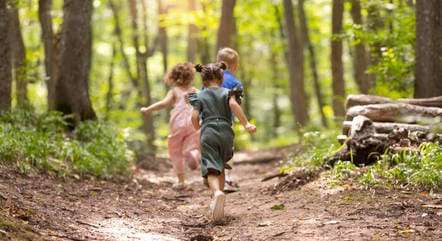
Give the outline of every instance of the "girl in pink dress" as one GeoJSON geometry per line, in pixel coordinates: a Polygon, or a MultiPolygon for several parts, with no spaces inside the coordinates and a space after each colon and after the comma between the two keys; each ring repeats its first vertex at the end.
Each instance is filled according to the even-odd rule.
{"type": "Polygon", "coordinates": [[[174,170],[178,178],[178,183],[173,186],[182,189],[185,185],[185,163],[186,161],[190,169],[194,170],[198,168],[200,156],[199,141],[199,131],[194,128],[191,122],[192,108],[186,101],[186,97],[188,93],[193,93],[198,90],[192,86],[194,78],[194,68],[192,64],[188,63],[178,64],[170,71],[165,76],[165,83],[171,88],[164,99],[147,107],[141,108],[141,112],[147,115],[152,112],[164,109],[173,106],[170,117],[170,134],[168,137],[168,142],[169,158],[172,162],[174,170]]]}

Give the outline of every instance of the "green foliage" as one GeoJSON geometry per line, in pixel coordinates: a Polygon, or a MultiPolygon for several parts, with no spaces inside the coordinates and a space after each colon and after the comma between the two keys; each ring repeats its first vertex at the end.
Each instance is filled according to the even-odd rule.
{"type": "Polygon", "coordinates": [[[294,168],[299,167],[318,167],[322,165],[324,161],[324,158],[334,152],[338,147],[336,140],[337,130],[333,130],[312,131],[306,132],[302,135],[303,137],[301,142],[303,146],[302,152],[293,154],[289,159],[286,165],[281,168],[281,171],[286,173],[291,172],[294,168]]]}
{"type": "Polygon", "coordinates": [[[442,187],[442,148],[439,144],[433,143],[423,143],[417,152],[408,151],[404,151],[392,154],[390,153],[385,154],[377,164],[369,168],[367,172],[362,175],[360,180],[365,185],[369,187],[383,183],[392,186],[398,186],[398,185],[424,189],[429,190],[440,190],[442,187]]]}
{"type": "Polygon", "coordinates": [[[74,173],[82,175],[91,175],[104,178],[116,175],[127,175],[131,160],[130,153],[127,149],[123,136],[109,124],[95,121],[82,122],[73,133],[65,134],[67,124],[64,117],[59,112],[51,112],[38,115],[27,111],[18,110],[13,112],[5,113],[0,116],[0,161],[5,162],[16,163],[19,171],[26,174],[34,167],[41,171],[52,172],[62,176],[74,173]]]}
{"type": "Polygon", "coordinates": [[[368,188],[373,187],[399,187],[414,188],[428,190],[441,190],[442,186],[442,147],[436,143],[424,143],[415,151],[402,151],[398,153],[385,153],[380,160],[371,166],[358,168],[352,162],[344,162],[338,161],[335,165],[331,172],[331,178],[333,183],[338,183],[346,180],[352,176],[356,176],[359,183],[368,188]]]}

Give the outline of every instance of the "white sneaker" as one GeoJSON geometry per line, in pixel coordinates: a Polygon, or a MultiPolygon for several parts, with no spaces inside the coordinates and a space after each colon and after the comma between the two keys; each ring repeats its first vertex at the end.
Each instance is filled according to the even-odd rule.
{"type": "Polygon", "coordinates": [[[225,194],[221,191],[217,191],[214,195],[212,201],[210,205],[211,212],[211,216],[212,220],[216,222],[222,220],[220,219],[224,218],[224,210],[225,198],[225,194]]]}

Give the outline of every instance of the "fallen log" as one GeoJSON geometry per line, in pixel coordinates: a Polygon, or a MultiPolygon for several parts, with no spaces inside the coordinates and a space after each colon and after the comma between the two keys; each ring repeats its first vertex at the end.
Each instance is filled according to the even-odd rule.
{"type": "Polygon", "coordinates": [[[434,97],[430,98],[410,99],[402,99],[394,100],[386,97],[371,95],[349,95],[346,100],[346,108],[347,110],[354,106],[363,105],[377,104],[394,103],[403,103],[427,107],[435,107],[442,108],[442,96],[434,97]]]}
{"type": "Polygon", "coordinates": [[[429,132],[430,131],[422,132],[417,126],[419,125],[411,125],[391,123],[374,123],[367,117],[360,115],[354,118],[352,122],[346,122],[347,125],[351,123],[349,134],[349,136],[345,141],[341,149],[337,152],[325,159],[325,165],[329,167],[333,166],[338,161],[350,161],[357,165],[368,165],[377,161],[387,150],[392,151],[410,150],[411,151],[416,150],[421,143],[429,141],[438,142],[442,141],[442,135],[429,132]],[[378,133],[376,127],[386,130],[391,127],[393,129],[386,134],[384,133],[378,133]],[[409,128],[403,128],[404,126],[419,129],[416,131],[410,131],[409,128]],[[393,124],[386,128],[385,124],[393,124]]]}
{"type": "MultiPolygon", "coordinates": [[[[391,133],[396,128],[400,128],[405,129],[411,132],[415,132],[416,131],[425,133],[429,133],[432,129],[428,126],[422,126],[424,125],[411,124],[396,123],[388,122],[373,122],[373,125],[376,131],[376,133],[391,133]]],[[[348,134],[349,130],[350,130],[352,125],[352,121],[344,121],[343,124],[343,132],[344,134],[348,134]]]]}
{"type": "Polygon", "coordinates": [[[373,104],[361,106],[354,106],[347,110],[346,119],[347,121],[351,120],[356,116],[361,115],[365,116],[371,120],[377,122],[396,122],[414,124],[414,123],[429,124],[437,124],[441,123],[442,115],[442,108],[434,107],[425,107],[402,103],[387,103],[383,104],[373,104]]]}

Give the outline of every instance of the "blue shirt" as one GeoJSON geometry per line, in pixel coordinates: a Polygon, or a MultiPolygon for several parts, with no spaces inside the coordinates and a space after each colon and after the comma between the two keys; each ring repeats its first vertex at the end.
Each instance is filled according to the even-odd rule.
{"type": "Polygon", "coordinates": [[[242,84],[230,71],[226,70],[224,72],[224,80],[222,86],[223,87],[228,89],[232,89],[236,87],[240,87],[242,90],[243,86],[242,84]]]}

